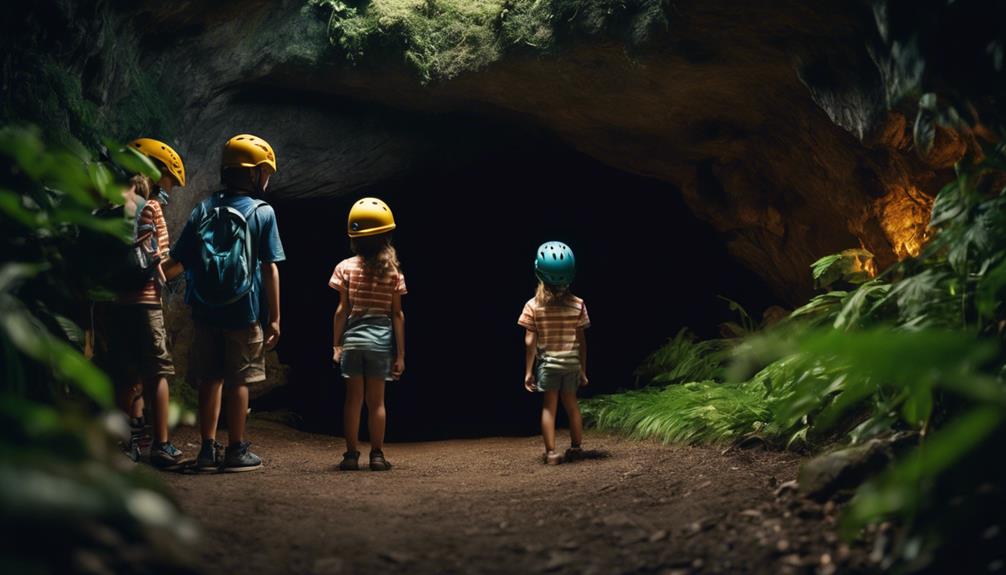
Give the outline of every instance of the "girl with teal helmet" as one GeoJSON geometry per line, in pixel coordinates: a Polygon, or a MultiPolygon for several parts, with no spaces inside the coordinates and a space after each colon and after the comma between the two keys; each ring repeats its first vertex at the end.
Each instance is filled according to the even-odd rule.
{"type": "Polygon", "coordinates": [[[535,260],[535,269],[536,277],[546,284],[556,286],[568,286],[575,277],[575,260],[572,250],[565,243],[554,241],[543,243],[538,249],[535,260]]]}
{"type": "Polygon", "coordinates": [[[584,331],[591,324],[583,300],[570,293],[568,288],[575,276],[575,258],[570,247],[562,242],[552,241],[543,244],[535,251],[534,270],[539,282],[535,296],[526,303],[517,324],[525,328],[526,363],[524,386],[530,392],[544,392],[541,425],[545,446],[544,463],[559,464],[564,458],[556,452],[555,421],[559,400],[569,416],[571,447],[565,452],[565,459],[573,459],[581,453],[582,433],[582,421],[576,397],[577,388],[588,384],[586,373],[586,347],[584,331]]]}

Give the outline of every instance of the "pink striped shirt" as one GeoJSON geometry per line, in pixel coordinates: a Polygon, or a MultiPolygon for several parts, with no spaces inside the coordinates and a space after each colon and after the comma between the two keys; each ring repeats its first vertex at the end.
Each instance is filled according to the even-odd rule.
{"type": "Polygon", "coordinates": [[[342,261],[336,266],[329,282],[329,286],[339,291],[345,297],[348,293],[348,300],[352,307],[350,317],[368,315],[390,315],[392,310],[392,299],[395,294],[403,295],[407,293],[404,275],[399,271],[394,271],[381,278],[375,277],[365,269],[363,257],[355,256],[342,261]]]}
{"type": "MultiPolygon", "coordinates": [[[[158,248],[162,261],[168,257],[170,248],[170,242],[166,223],[160,203],[154,198],[146,202],[141,212],[139,223],[143,225],[154,225],[157,236],[158,248]]],[[[155,306],[162,306],[161,293],[162,287],[158,277],[153,277],[141,290],[128,293],[120,294],[118,300],[120,304],[137,304],[155,306]]]]}
{"type": "Polygon", "coordinates": [[[538,348],[546,352],[559,352],[578,351],[578,344],[576,338],[577,329],[589,327],[590,323],[589,317],[583,300],[571,294],[564,301],[547,305],[539,305],[535,298],[530,299],[525,305],[518,321],[519,325],[538,334],[538,348]]]}

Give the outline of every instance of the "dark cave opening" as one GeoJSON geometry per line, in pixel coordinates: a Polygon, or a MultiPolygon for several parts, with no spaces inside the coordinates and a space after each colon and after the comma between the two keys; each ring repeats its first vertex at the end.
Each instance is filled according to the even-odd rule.
{"type": "Polygon", "coordinates": [[[718,323],[736,318],[718,295],[732,298],[756,314],[776,301],[760,278],[734,261],[712,229],[692,215],[672,185],[612,169],[540,133],[487,124],[476,152],[459,162],[428,163],[405,176],[343,197],[274,201],[288,259],[282,266],[283,337],[279,349],[280,361],[289,366],[290,385],[267,403],[295,409],[306,429],[342,435],[343,388],[338,370],[331,363],[332,316],[339,298],[326,284],[336,263],[351,255],[345,232],[347,210],[358,197],[373,195],[388,201],[399,225],[393,237],[409,287],[402,303],[406,314],[406,371],[402,381],[387,385],[388,441],[399,441],[539,433],[540,396],[523,390],[523,332],[515,322],[536,287],[531,263],[536,246],[549,239],[567,242],[577,255],[578,273],[571,291],[585,299],[593,325],[587,330],[589,386],[581,389],[583,398],[634,386],[635,366],[683,326],[706,338],[716,336],[718,323]]]}

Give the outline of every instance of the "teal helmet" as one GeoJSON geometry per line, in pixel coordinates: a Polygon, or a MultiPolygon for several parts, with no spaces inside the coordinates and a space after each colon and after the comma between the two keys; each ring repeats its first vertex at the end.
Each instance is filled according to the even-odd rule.
{"type": "Polygon", "coordinates": [[[535,273],[537,278],[546,284],[563,286],[571,283],[575,276],[575,259],[572,250],[565,243],[554,241],[543,243],[537,250],[535,261],[535,273]]]}

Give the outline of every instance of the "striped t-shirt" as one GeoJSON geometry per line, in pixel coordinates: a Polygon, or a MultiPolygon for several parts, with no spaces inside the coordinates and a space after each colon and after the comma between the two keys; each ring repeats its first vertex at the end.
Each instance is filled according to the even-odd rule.
{"type": "Polygon", "coordinates": [[[375,277],[365,269],[363,257],[357,256],[342,261],[337,265],[329,282],[330,287],[338,290],[351,306],[349,318],[340,343],[345,350],[364,350],[390,353],[393,349],[393,323],[391,317],[393,295],[406,293],[404,277],[400,271],[394,271],[381,278],[375,277]]]}
{"type": "Polygon", "coordinates": [[[392,299],[395,294],[403,295],[407,293],[404,275],[399,271],[393,271],[382,278],[375,277],[366,270],[362,256],[355,256],[342,261],[336,266],[329,282],[329,286],[344,295],[348,295],[348,300],[351,307],[350,318],[369,315],[392,315],[392,299]]]}
{"type": "MultiPolygon", "coordinates": [[[[141,211],[138,224],[142,226],[153,226],[157,235],[158,250],[163,261],[168,257],[170,248],[169,236],[161,205],[157,200],[152,199],[147,201],[141,211]]],[[[161,306],[161,285],[158,277],[154,276],[141,290],[120,294],[119,304],[161,306]]]]}
{"type": "Polygon", "coordinates": [[[585,305],[582,299],[570,294],[563,301],[541,306],[534,297],[526,303],[518,321],[519,325],[537,334],[539,353],[578,352],[576,336],[577,329],[589,327],[590,322],[585,305]]]}

